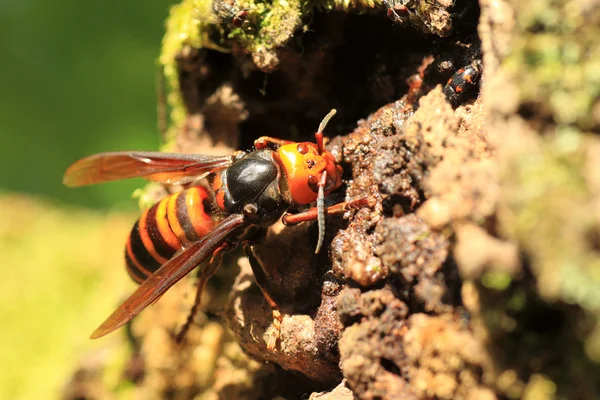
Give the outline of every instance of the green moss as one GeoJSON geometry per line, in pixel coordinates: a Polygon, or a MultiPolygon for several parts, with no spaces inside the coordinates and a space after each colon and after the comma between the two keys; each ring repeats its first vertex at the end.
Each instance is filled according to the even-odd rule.
{"type": "Polygon", "coordinates": [[[593,248],[588,239],[588,234],[593,225],[591,202],[592,198],[583,175],[586,143],[576,132],[565,131],[552,138],[543,139],[537,152],[526,152],[515,158],[509,169],[513,188],[505,192],[510,195],[509,204],[515,215],[515,220],[507,228],[512,236],[516,237],[530,254],[533,270],[538,279],[540,293],[548,299],[560,299],[573,304],[578,304],[590,311],[600,306],[600,256],[593,248]]]}
{"type": "Polygon", "coordinates": [[[185,0],[179,4],[171,7],[169,16],[166,21],[166,32],[162,42],[162,46],[161,53],[158,60],[163,69],[163,73],[165,77],[167,85],[167,104],[171,111],[169,117],[171,124],[166,137],[168,142],[172,139],[183,125],[185,120],[186,112],[180,92],[177,59],[185,46],[190,46],[196,48],[201,48],[206,44],[201,33],[204,25],[199,18],[202,14],[197,11],[198,1],[194,0],[185,0]]]}
{"type": "Polygon", "coordinates": [[[299,0],[287,0],[285,1],[275,1],[264,16],[256,43],[258,46],[263,45],[268,49],[272,49],[284,45],[292,35],[301,25],[301,5],[299,0]]]}
{"type": "MultiPolygon", "coordinates": [[[[242,27],[234,27],[226,21],[218,21],[212,10],[212,0],[183,0],[181,3],[173,6],[166,22],[166,33],[163,40],[159,63],[162,67],[168,88],[167,103],[170,109],[170,127],[167,133],[167,144],[164,149],[170,148],[170,143],[185,122],[186,112],[180,92],[178,70],[178,60],[186,53],[186,49],[210,49],[223,52],[230,52],[236,47],[236,57],[244,53],[250,55],[258,68],[265,71],[271,71],[277,67],[278,61],[276,50],[284,46],[302,27],[303,21],[310,21],[310,16],[315,9],[326,11],[337,9],[349,11],[361,11],[382,6],[380,0],[337,0],[333,1],[313,0],[281,0],[277,1],[239,0],[235,2],[239,9],[247,10],[248,18],[242,27]]],[[[305,25],[304,30],[310,29],[305,25]]]]}
{"type": "Polygon", "coordinates": [[[248,1],[244,2],[238,2],[239,8],[248,10],[248,20],[243,26],[238,28],[228,27],[220,27],[224,29],[232,28],[227,38],[233,40],[239,44],[245,52],[252,54],[261,51],[270,51],[282,46],[291,38],[294,32],[300,28],[302,22],[301,3],[299,0],[287,0],[285,1],[277,1],[270,3],[257,1],[253,2],[248,1]]]}
{"type": "Polygon", "coordinates": [[[324,2],[326,7],[330,6],[334,9],[348,11],[362,11],[366,9],[370,9],[375,8],[379,6],[382,7],[382,1],[376,0],[334,0],[330,2],[324,2]]]}
{"type": "MultiPolygon", "coordinates": [[[[582,370],[592,371],[585,358],[595,361],[600,360],[600,334],[590,329],[600,324],[600,253],[594,240],[590,238],[591,232],[599,232],[600,224],[597,215],[598,194],[590,175],[595,163],[595,152],[589,149],[599,146],[596,138],[583,135],[579,130],[563,126],[546,131],[546,135],[523,141],[525,149],[515,150],[504,169],[504,186],[503,195],[511,217],[503,221],[502,225],[508,236],[517,240],[524,253],[537,283],[536,293],[546,302],[560,308],[562,303],[579,306],[582,311],[576,325],[566,324],[563,329],[574,340],[568,358],[570,363],[581,364],[582,370]],[[585,355],[579,346],[585,341],[585,355]],[[581,355],[574,352],[577,348],[581,355]]],[[[546,370],[558,385],[560,391],[568,390],[568,379],[546,370]]],[[[519,308],[524,312],[532,305],[528,303],[519,308]]]]}
{"type": "Polygon", "coordinates": [[[525,3],[515,4],[519,35],[514,36],[512,53],[505,61],[507,67],[520,77],[521,102],[536,104],[559,124],[575,124],[584,130],[598,125],[591,112],[592,108],[600,95],[600,43],[597,39],[600,35],[600,10],[597,6],[588,10],[585,4],[563,0],[557,1],[535,0],[525,3]]]}

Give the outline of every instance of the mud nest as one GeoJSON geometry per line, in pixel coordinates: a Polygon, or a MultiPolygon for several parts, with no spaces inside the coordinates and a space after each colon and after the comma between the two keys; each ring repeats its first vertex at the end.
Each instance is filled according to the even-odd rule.
{"type": "MultiPolygon", "coordinates": [[[[328,147],[345,170],[344,186],[326,199],[330,204],[371,195],[372,205],[328,219],[324,251],[315,256],[316,225],[273,226],[256,253],[273,272],[268,285],[283,313],[280,346],[268,351],[266,341],[273,324],[271,310],[255,283],[247,260],[239,253],[231,253],[205,292],[202,311],[181,346],[174,343],[172,334],[185,319],[193,298],[195,276],[187,277],[132,323],[129,332],[134,354],[125,366],[122,381],[135,383],[127,389],[146,398],[470,399],[541,398],[591,399],[600,396],[600,330],[597,323],[600,306],[600,141],[600,79],[588,71],[600,61],[597,37],[600,20],[598,9],[586,4],[540,2],[533,6],[507,2],[437,1],[273,3],[186,0],[171,9],[161,59],[169,91],[167,102],[171,122],[165,148],[174,151],[220,154],[251,147],[254,139],[262,135],[309,142],[320,120],[333,107],[339,112],[327,127],[328,147]],[[569,7],[578,8],[582,18],[560,13],[569,7]],[[553,81],[557,69],[573,74],[553,81]],[[475,70],[483,75],[480,80],[467,74],[475,70]],[[561,54],[543,52],[550,46],[561,54]]],[[[67,398],[121,390],[94,379],[104,366],[83,364],[66,391],[67,398]]]]}

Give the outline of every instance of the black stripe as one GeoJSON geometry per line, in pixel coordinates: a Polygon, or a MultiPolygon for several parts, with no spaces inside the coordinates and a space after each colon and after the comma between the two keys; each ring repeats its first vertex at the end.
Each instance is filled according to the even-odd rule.
{"type": "Polygon", "coordinates": [[[153,244],[154,248],[158,254],[166,259],[170,259],[174,255],[177,250],[172,248],[165,240],[160,232],[156,218],[156,214],[158,206],[158,203],[148,211],[146,222],[146,231],[153,244]]]}
{"type": "Polygon", "coordinates": [[[131,232],[130,238],[130,242],[131,250],[133,255],[140,264],[149,271],[153,272],[158,269],[161,265],[161,263],[154,259],[150,253],[146,249],[144,245],[140,236],[139,229],[139,221],[137,221],[134,226],[131,232]]]}
{"type": "Polygon", "coordinates": [[[145,275],[142,271],[137,268],[131,259],[128,253],[127,248],[125,251],[125,258],[127,265],[128,266],[127,271],[130,276],[136,283],[140,283],[140,281],[144,281],[148,276],[145,275]]]}
{"type": "Polygon", "coordinates": [[[205,214],[209,216],[211,216],[214,212],[213,206],[216,207],[216,201],[213,195],[211,202],[211,198],[208,197],[203,199],[202,203],[205,214]]]}
{"type": "Polygon", "coordinates": [[[189,242],[194,242],[200,239],[193,226],[188,214],[186,196],[187,191],[182,191],[184,192],[180,192],[176,200],[176,212],[178,221],[182,228],[189,242]]]}

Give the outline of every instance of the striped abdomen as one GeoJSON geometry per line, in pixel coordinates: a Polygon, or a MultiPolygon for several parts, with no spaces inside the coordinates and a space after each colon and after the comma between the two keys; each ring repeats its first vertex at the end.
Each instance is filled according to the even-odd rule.
{"type": "Polygon", "coordinates": [[[211,209],[213,196],[206,187],[196,186],[166,197],[144,212],[133,228],[127,241],[125,255],[127,270],[129,274],[136,282],[141,283],[166,262],[179,250],[185,245],[196,241],[210,232],[218,222],[212,215],[211,209]]]}

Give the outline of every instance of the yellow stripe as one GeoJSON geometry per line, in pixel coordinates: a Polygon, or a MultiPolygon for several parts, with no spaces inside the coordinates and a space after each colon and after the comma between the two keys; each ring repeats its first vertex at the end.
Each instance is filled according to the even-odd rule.
{"type": "Polygon", "coordinates": [[[156,220],[159,231],[165,241],[171,248],[176,249],[181,249],[181,242],[173,232],[169,224],[167,213],[167,207],[171,197],[174,196],[169,196],[158,203],[156,214],[156,220]]]}
{"type": "Polygon", "coordinates": [[[177,200],[181,193],[181,192],[176,194],[169,197],[167,207],[167,214],[168,220],[170,227],[173,232],[177,237],[181,243],[189,244],[189,242],[186,237],[185,233],[178,220],[177,215],[177,200]]]}
{"type": "Polygon", "coordinates": [[[209,197],[208,196],[204,188],[197,187],[188,190],[186,194],[186,202],[189,219],[196,232],[199,237],[204,237],[212,230],[215,224],[211,217],[204,209],[204,205],[203,200],[209,197]]]}

